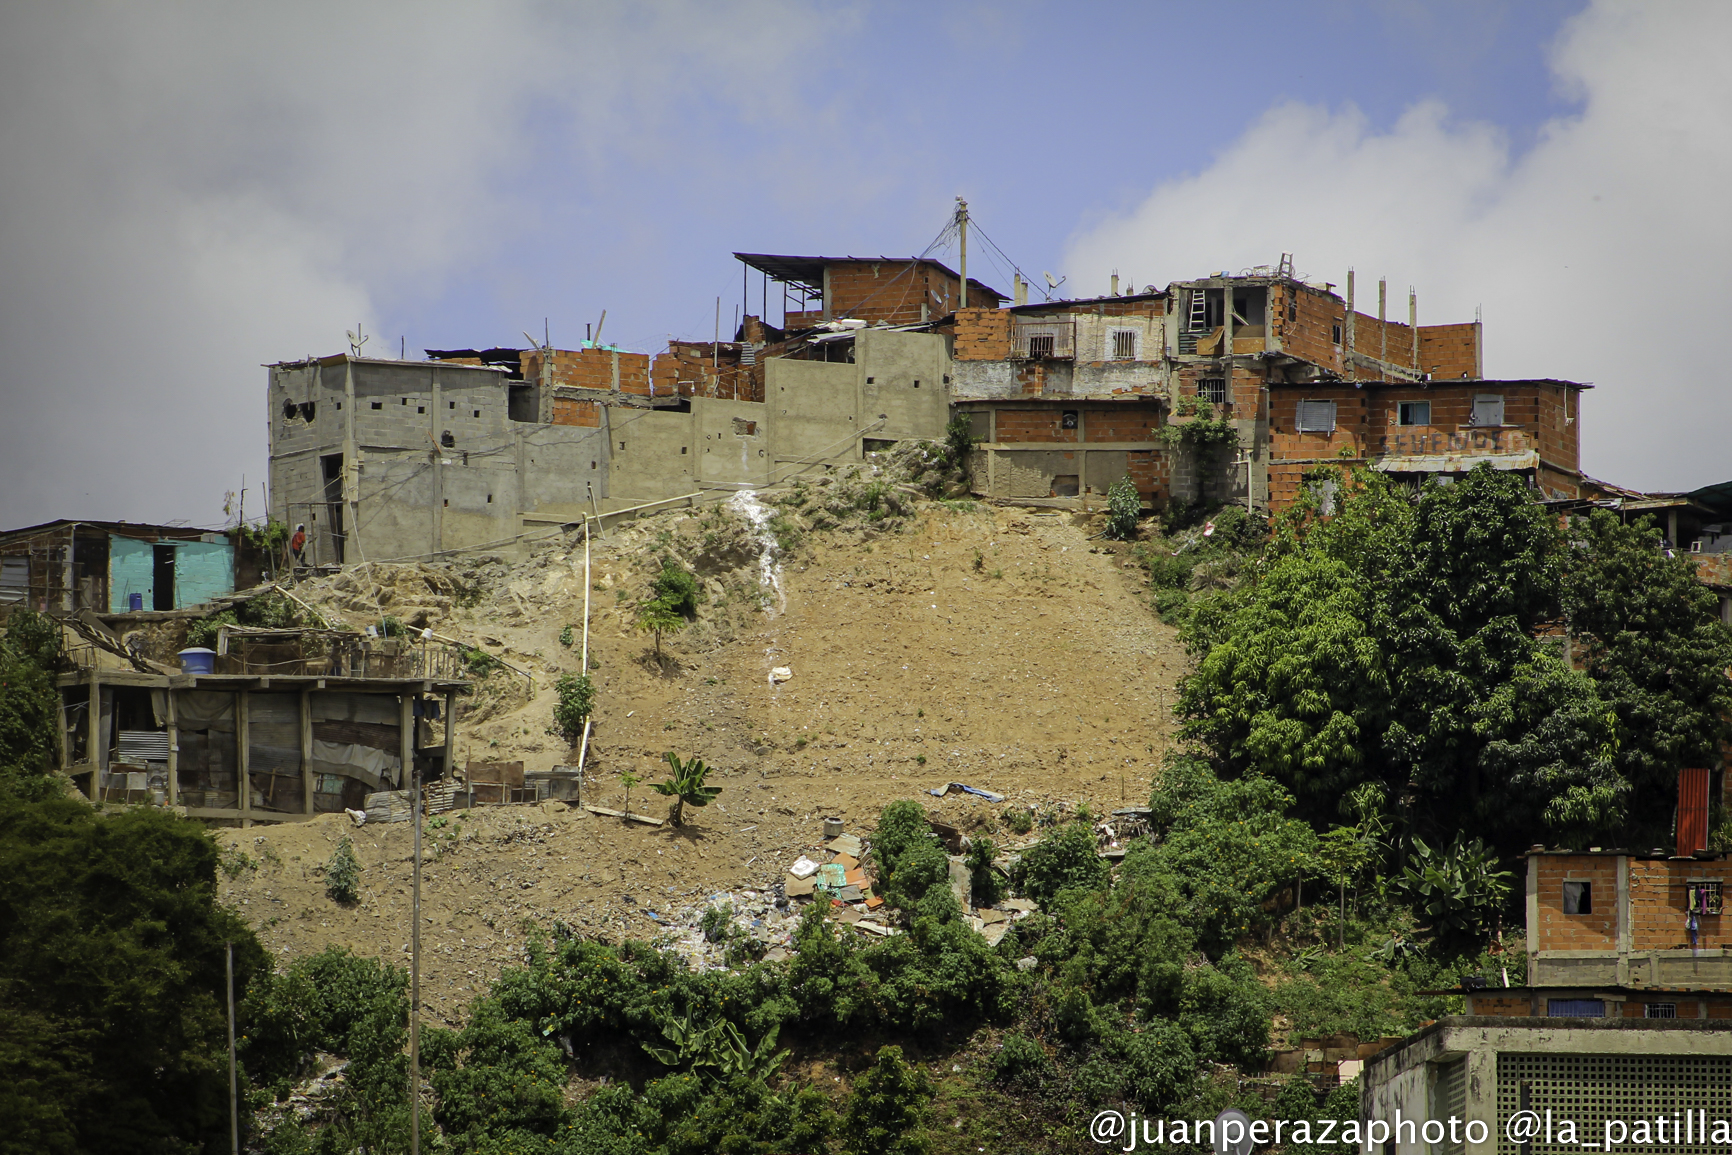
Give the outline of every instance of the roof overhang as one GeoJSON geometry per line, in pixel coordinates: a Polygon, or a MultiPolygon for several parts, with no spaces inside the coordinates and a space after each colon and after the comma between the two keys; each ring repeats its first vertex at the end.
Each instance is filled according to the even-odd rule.
{"type": "Polygon", "coordinates": [[[1519,453],[1491,454],[1457,454],[1386,456],[1377,460],[1373,466],[1375,470],[1388,473],[1452,473],[1469,471],[1481,464],[1489,464],[1494,470],[1517,471],[1539,468],[1540,458],[1537,449],[1519,453]]]}

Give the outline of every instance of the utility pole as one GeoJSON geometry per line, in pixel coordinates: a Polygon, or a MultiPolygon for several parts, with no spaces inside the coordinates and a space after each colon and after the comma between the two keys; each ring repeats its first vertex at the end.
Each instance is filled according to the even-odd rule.
{"type": "MultiPolygon", "coordinates": [[[[413,744],[405,741],[404,746],[411,751],[410,763],[412,839],[412,913],[409,1045],[409,1069],[411,1122],[410,1155],[420,1155],[419,1103],[419,982],[422,813],[418,765],[413,756],[413,744]]],[[[404,710],[409,725],[414,726],[412,711],[404,710]]],[[[449,715],[445,720],[448,728],[453,724],[449,715]]]]}
{"type": "Polygon", "coordinates": [[[958,195],[957,200],[956,220],[959,230],[960,256],[960,274],[961,280],[959,308],[964,309],[968,307],[967,237],[967,227],[968,221],[967,202],[958,195]]]}
{"type": "Polygon", "coordinates": [[[239,1155],[238,1126],[238,1080],[236,1056],[233,957],[233,945],[230,941],[226,946],[227,999],[228,1019],[229,1075],[231,1103],[231,1145],[232,1155],[239,1155]]]}

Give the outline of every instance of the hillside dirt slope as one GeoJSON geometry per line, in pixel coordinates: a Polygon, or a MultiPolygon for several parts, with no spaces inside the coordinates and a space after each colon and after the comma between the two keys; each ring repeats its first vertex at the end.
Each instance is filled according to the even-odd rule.
{"type": "MultiPolygon", "coordinates": [[[[554,803],[483,808],[429,820],[424,888],[424,995],[430,1010],[449,1020],[520,953],[528,929],[561,921],[589,935],[654,938],[722,891],[778,929],[769,893],[798,854],[818,848],[825,815],[863,834],[886,802],[917,796],[933,814],[1015,845],[998,820],[1008,808],[1047,810],[1085,803],[1098,812],[1146,798],[1149,779],[1172,738],[1171,703],[1184,658],[1174,633],[1149,610],[1142,569],[1119,544],[1097,540],[1098,518],[1069,513],[937,503],[919,505],[894,532],[858,527],[782,535],[788,550],[771,550],[761,525],[767,511],[748,496],[723,507],[644,518],[593,542],[590,650],[598,692],[585,801],[624,808],[623,771],[653,781],[665,776],[664,750],[703,757],[723,793],[683,829],[626,824],[554,803]],[[707,596],[696,624],[664,639],[661,665],[631,615],[661,557],[670,556],[702,577],[707,596]],[[953,780],[1005,794],[1005,804],[919,793],[953,780]],[[793,676],[777,685],[769,675],[781,666],[793,676]]],[[[534,695],[523,678],[502,671],[488,678],[459,723],[458,761],[521,759],[530,771],[577,762],[576,752],[548,733],[557,675],[579,670],[583,611],[582,536],[560,535],[531,549],[523,561],[474,557],[454,567],[372,566],[301,587],[298,594],[358,626],[388,613],[482,645],[535,675],[534,695]],[[569,623],[575,644],[558,640],[569,623]]],[[[360,827],[338,814],[305,824],[222,831],[237,871],[224,890],[283,961],[335,943],[396,961],[407,960],[410,826],[406,823],[360,827]],[[345,833],[362,863],[361,902],[347,909],[325,896],[322,868],[345,833]]],[[[631,794],[631,811],[664,816],[666,801],[640,785],[631,794]]]]}

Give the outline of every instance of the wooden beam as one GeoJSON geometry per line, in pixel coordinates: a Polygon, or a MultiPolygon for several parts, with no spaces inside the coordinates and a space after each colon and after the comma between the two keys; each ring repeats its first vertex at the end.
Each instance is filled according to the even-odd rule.
{"type": "Polygon", "coordinates": [[[88,719],[87,724],[87,760],[93,768],[87,795],[93,803],[97,801],[100,793],[100,782],[105,759],[102,740],[100,672],[94,663],[96,659],[93,654],[90,670],[88,719]]]}
{"type": "Polygon", "coordinates": [[[310,703],[310,691],[303,688],[300,694],[300,735],[301,763],[304,797],[304,813],[310,817],[315,813],[314,800],[315,793],[312,766],[312,725],[310,703]]]}
{"type": "Polygon", "coordinates": [[[169,806],[178,806],[178,732],[176,702],[177,694],[172,690],[163,690],[166,703],[168,744],[167,767],[167,788],[169,806]]]}
{"type": "Polygon", "coordinates": [[[252,806],[249,776],[249,704],[247,691],[241,690],[236,693],[237,801],[243,828],[250,827],[252,806]]]}

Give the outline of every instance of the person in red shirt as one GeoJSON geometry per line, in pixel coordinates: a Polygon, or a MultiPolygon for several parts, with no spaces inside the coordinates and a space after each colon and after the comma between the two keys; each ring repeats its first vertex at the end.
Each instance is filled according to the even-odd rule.
{"type": "Polygon", "coordinates": [[[306,542],[305,524],[298,524],[294,534],[290,540],[289,545],[295,564],[299,565],[304,564],[303,552],[306,542]]]}

